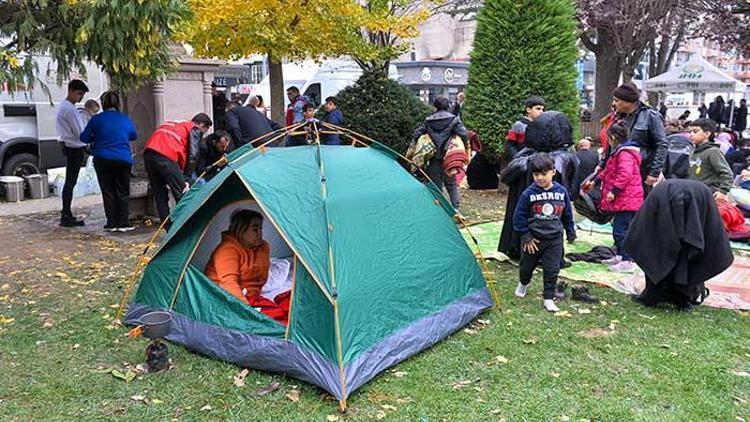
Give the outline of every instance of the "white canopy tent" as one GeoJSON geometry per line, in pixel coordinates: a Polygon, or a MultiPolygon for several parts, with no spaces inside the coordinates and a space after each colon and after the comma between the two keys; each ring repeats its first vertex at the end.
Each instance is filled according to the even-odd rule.
{"type": "MultiPolygon", "coordinates": [[[[707,61],[699,55],[695,55],[681,67],[675,67],[662,74],[645,81],[644,85],[645,91],[658,91],[674,93],[698,91],[707,92],[726,92],[734,96],[737,91],[744,91],[744,84],[730,76],[720,69],[707,61]]],[[[730,112],[730,122],[733,118],[734,106],[730,112]]]]}

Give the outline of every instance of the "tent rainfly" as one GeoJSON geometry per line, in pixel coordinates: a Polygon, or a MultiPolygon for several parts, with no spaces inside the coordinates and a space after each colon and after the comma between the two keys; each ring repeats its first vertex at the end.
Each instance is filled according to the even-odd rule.
{"type": "Polygon", "coordinates": [[[230,155],[228,165],[205,185],[193,188],[174,209],[170,231],[146,266],[133,302],[128,307],[124,323],[136,326],[142,314],[157,310],[171,311],[173,322],[167,339],[194,351],[242,366],[287,374],[321,387],[337,398],[345,409],[347,396],[382,371],[439,342],[474,319],[493,304],[482,270],[452,219],[452,210],[441,195],[418,181],[403,169],[390,151],[376,145],[369,147],[311,145],[285,148],[241,149],[230,155]],[[216,247],[233,211],[245,208],[255,209],[264,215],[264,238],[270,243],[272,262],[286,259],[292,295],[289,322],[286,327],[226,292],[205,276],[204,268],[212,250],[216,247]]]}

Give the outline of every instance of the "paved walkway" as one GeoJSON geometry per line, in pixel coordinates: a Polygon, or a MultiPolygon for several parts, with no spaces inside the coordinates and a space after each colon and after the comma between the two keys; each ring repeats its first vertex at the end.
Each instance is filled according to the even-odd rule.
{"type": "MultiPolygon", "coordinates": [[[[4,202],[0,202],[0,217],[26,215],[30,214],[45,213],[56,211],[60,211],[61,207],[61,199],[58,195],[43,199],[29,200],[14,203],[4,202]]],[[[100,194],[95,194],[73,199],[73,209],[75,213],[79,209],[102,205],[102,198],[100,194]]]]}

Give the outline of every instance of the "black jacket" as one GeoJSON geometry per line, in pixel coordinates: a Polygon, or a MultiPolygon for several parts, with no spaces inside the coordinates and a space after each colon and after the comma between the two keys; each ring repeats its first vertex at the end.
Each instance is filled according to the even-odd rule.
{"type": "Polygon", "coordinates": [[[427,117],[423,123],[416,129],[413,135],[413,141],[425,134],[429,134],[437,149],[436,156],[437,159],[443,159],[450,138],[455,135],[460,136],[465,143],[468,138],[468,132],[462,123],[460,118],[446,111],[439,111],[427,117]]]}
{"type": "Polygon", "coordinates": [[[624,116],[625,123],[630,133],[630,139],[634,141],[641,147],[641,152],[643,156],[643,163],[642,171],[647,169],[647,174],[641,174],[644,178],[648,175],[658,177],[663,168],[669,145],[663,121],[659,113],[655,110],[640,102],[638,108],[631,114],[624,116]]]}
{"type": "MultiPolygon", "coordinates": [[[[269,119],[252,107],[240,106],[228,111],[225,117],[227,130],[231,135],[235,148],[237,148],[273,131],[281,128],[281,125],[269,119]]],[[[268,139],[258,141],[257,146],[268,139]]]]}
{"type": "Polygon", "coordinates": [[[710,102],[708,112],[708,117],[713,120],[717,123],[722,123],[725,109],[725,105],[724,102],[715,101],[711,103],[710,102]]]}
{"type": "Polygon", "coordinates": [[[691,286],[699,285],[722,272],[733,263],[733,254],[720,216],[710,189],[702,183],[688,180],[670,179],[658,184],[647,197],[643,205],[634,217],[625,240],[625,248],[652,283],[673,283],[679,288],[686,290],[691,286]]]}
{"type": "Polygon", "coordinates": [[[740,132],[744,131],[747,127],[747,122],[748,110],[747,105],[737,107],[735,114],[734,121],[733,130],[740,132]]]}
{"type": "Polygon", "coordinates": [[[201,141],[198,152],[198,157],[195,171],[198,176],[205,172],[204,179],[209,180],[217,174],[221,169],[221,167],[210,168],[211,165],[219,160],[223,156],[231,151],[231,147],[227,152],[219,152],[214,146],[214,142],[216,141],[216,137],[212,134],[206,137],[201,141]]]}
{"type": "Polygon", "coordinates": [[[587,177],[594,172],[600,160],[599,155],[595,152],[589,149],[590,150],[580,150],[576,152],[576,156],[579,161],[579,165],[577,173],[576,181],[576,185],[580,186],[581,182],[587,177]]]}

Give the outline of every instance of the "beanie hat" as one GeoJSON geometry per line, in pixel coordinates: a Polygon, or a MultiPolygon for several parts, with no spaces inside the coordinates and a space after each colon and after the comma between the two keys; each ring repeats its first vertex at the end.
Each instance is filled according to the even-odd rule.
{"type": "Polygon", "coordinates": [[[613,91],[613,96],[623,101],[634,103],[638,102],[640,98],[640,93],[638,89],[634,84],[630,83],[623,83],[613,91]]]}
{"type": "Polygon", "coordinates": [[[531,95],[533,96],[528,97],[525,102],[525,108],[531,108],[540,105],[544,107],[545,103],[544,99],[540,96],[536,95],[531,95]]]}

